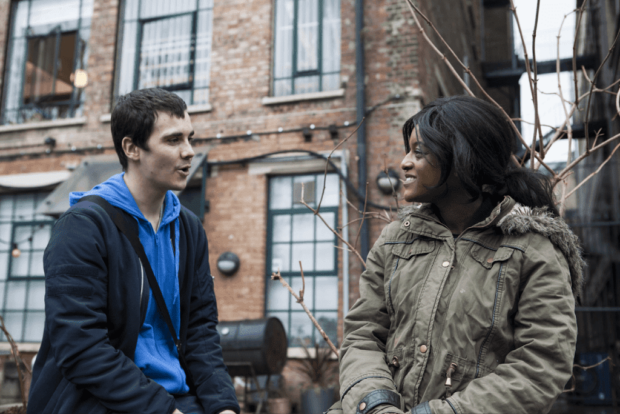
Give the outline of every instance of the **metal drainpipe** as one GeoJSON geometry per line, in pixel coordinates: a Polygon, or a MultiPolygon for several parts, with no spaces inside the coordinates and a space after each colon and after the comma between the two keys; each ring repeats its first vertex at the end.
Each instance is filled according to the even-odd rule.
{"type": "MultiPolygon", "coordinates": [[[[361,35],[363,24],[363,0],[356,0],[355,8],[356,18],[356,30],[355,34],[356,46],[356,95],[357,123],[359,126],[365,115],[365,83],[364,60],[364,48],[361,35]]],[[[362,123],[357,132],[358,179],[358,186],[359,190],[362,194],[366,193],[367,172],[366,147],[366,124],[362,123]]],[[[360,232],[360,253],[362,258],[366,259],[369,249],[369,240],[368,221],[364,220],[360,232]]],[[[361,201],[359,209],[363,211],[365,202],[361,201]]]]}

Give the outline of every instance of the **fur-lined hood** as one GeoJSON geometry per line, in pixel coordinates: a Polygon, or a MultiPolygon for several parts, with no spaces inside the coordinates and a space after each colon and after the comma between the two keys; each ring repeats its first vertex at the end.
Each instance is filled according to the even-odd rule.
{"type": "MultiPolygon", "coordinates": [[[[530,208],[516,203],[496,224],[505,235],[517,235],[531,233],[536,233],[547,237],[564,255],[568,263],[571,276],[571,288],[576,298],[581,297],[584,282],[583,271],[586,264],[582,256],[582,249],[578,238],[561,217],[555,217],[545,208],[530,208]]],[[[400,209],[398,217],[401,221],[411,213],[426,213],[430,206],[426,204],[419,205],[408,205],[400,209]]]]}

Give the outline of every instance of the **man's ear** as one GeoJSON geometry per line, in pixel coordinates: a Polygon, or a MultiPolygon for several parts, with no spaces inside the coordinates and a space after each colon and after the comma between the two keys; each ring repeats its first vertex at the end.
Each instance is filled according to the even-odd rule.
{"type": "Polygon", "coordinates": [[[131,138],[126,136],[127,137],[124,137],[121,143],[124,152],[128,159],[130,159],[134,161],[138,161],[140,157],[139,149],[133,142],[131,138]]]}

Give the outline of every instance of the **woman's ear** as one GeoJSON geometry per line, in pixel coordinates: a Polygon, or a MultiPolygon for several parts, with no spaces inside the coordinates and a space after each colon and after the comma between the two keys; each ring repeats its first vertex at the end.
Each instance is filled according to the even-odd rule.
{"type": "Polygon", "coordinates": [[[126,136],[122,139],[121,145],[126,156],[133,161],[138,161],[140,157],[140,153],[139,150],[140,150],[133,142],[131,138],[126,136]]]}

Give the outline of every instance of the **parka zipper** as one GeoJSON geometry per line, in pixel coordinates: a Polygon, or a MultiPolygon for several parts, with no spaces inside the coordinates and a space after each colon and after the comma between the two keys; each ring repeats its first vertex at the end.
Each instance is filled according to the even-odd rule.
{"type": "Polygon", "coordinates": [[[476,366],[476,372],[474,378],[478,378],[480,365],[481,363],[482,353],[487,342],[493,330],[495,322],[499,292],[501,277],[503,267],[503,263],[501,263],[498,275],[496,287],[496,291],[494,301],[492,317],[492,323],[488,333],[485,338],[480,349],[476,366]]]}

